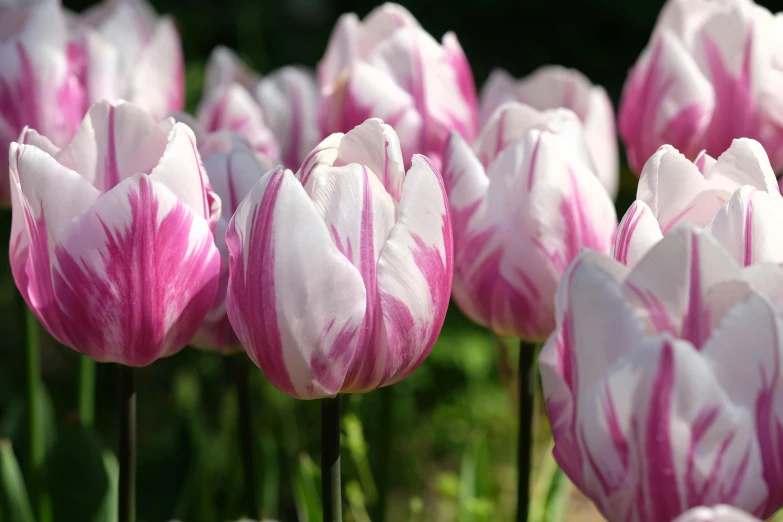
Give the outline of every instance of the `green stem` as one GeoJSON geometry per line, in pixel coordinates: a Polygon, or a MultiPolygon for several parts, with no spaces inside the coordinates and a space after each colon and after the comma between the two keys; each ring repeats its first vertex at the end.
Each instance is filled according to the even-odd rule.
{"type": "Polygon", "coordinates": [[[375,522],[385,522],[386,517],[389,463],[391,452],[391,432],[394,424],[391,421],[393,414],[393,392],[394,388],[391,386],[386,386],[378,391],[380,395],[380,415],[378,429],[378,444],[374,452],[377,457],[377,485],[378,497],[374,515],[375,522]]]}
{"type": "Polygon", "coordinates": [[[532,445],[535,380],[535,363],[536,345],[522,340],[520,344],[519,365],[519,424],[518,447],[518,465],[517,522],[527,522],[528,518],[530,487],[531,455],[532,445]]]}
{"type": "Polygon", "coordinates": [[[239,412],[239,424],[243,462],[243,468],[245,483],[245,513],[255,520],[260,514],[255,458],[254,435],[252,401],[249,380],[249,362],[244,352],[236,357],[235,362],[236,374],[235,378],[239,412]]]}
{"type": "Polygon", "coordinates": [[[79,416],[82,426],[91,427],[94,421],[96,365],[95,361],[89,357],[82,355],[80,359],[79,392],[79,416]]]}
{"type": "Polygon", "coordinates": [[[32,312],[26,305],[20,295],[19,298],[25,318],[25,335],[27,374],[29,449],[29,471],[31,499],[40,520],[45,518],[44,497],[41,492],[41,483],[45,454],[45,446],[42,407],[43,402],[42,389],[43,385],[41,376],[40,357],[40,333],[37,320],[32,312]]]}
{"type": "Polygon", "coordinates": [[[321,399],[321,412],[322,416],[321,425],[322,430],[321,435],[322,452],[321,459],[322,503],[323,509],[323,522],[342,522],[341,472],[340,467],[340,425],[341,413],[340,396],[333,398],[321,399]]]}
{"type": "Polygon", "coordinates": [[[118,522],[135,522],[135,486],[136,464],[136,393],[134,368],[118,364],[117,382],[118,386],[118,427],[119,431],[118,452],[118,457],[120,469],[119,483],[118,522]]]}

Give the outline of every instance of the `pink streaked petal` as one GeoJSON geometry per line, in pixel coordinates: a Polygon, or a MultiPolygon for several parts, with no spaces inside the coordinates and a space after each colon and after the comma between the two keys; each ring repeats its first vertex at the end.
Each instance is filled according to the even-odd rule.
{"type": "Polygon", "coordinates": [[[694,508],[684,513],[671,522],[761,522],[759,519],[743,511],[732,506],[724,505],[719,505],[714,507],[700,507],[694,508]]]}
{"type": "Polygon", "coordinates": [[[213,301],[217,288],[220,258],[207,222],[188,209],[171,191],[142,173],[126,179],[99,199],[90,210],[71,224],[57,243],[53,274],[55,295],[63,317],[61,340],[75,349],[99,361],[116,362],[132,366],[144,366],[181,349],[192,338],[213,301]]]}
{"type": "Polygon", "coordinates": [[[198,111],[198,119],[202,124],[207,132],[215,132],[221,130],[228,130],[242,134],[246,137],[257,151],[271,158],[277,159],[279,152],[279,147],[276,140],[266,125],[260,107],[247,90],[238,84],[234,83],[217,89],[201,102],[198,111]]]}
{"type": "Polygon", "coordinates": [[[258,84],[255,93],[258,102],[262,109],[267,124],[280,145],[282,162],[290,169],[297,169],[308,153],[317,143],[320,136],[317,119],[317,110],[318,94],[315,76],[311,69],[298,66],[286,66],[264,77],[258,84]]]}
{"type": "Polygon", "coordinates": [[[454,130],[443,152],[443,180],[448,196],[455,233],[455,241],[458,246],[462,243],[462,237],[469,234],[469,228],[477,210],[476,203],[484,200],[489,184],[489,180],[486,175],[483,167],[469,145],[460,134],[454,130]]]}
{"type": "MultiPolygon", "coordinates": [[[[204,157],[203,164],[207,172],[212,188],[221,201],[221,213],[224,220],[228,222],[242,201],[264,174],[273,168],[271,163],[262,163],[249,146],[241,140],[233,140],[228,144],[228,150],[210,153],[204,157]]],[[[213,135],[206,145],[214,144],[217,135],[213,135]]]]}
{"type": "Polygon", "coordinates": [[[765,262],[783,263],[783,242],[777,232],[779,223],[783,222],[783,197],[776,193],[768,194],[750,186],[743,186],[735,192],[731,198],[718,212],[709,227],[710,232],[716,238],[741,266],[765,262]]]}
{"type": "Polygon", "coordinates": [[[103,100],[91,107],[73,139],[61,152],[57,158],[60,163],[82,175],[102,192],[106,192],[127,178],[137,173],[149,174],[157,164],[166,148],[168,139],[157,123],[142,109],[130,103],[113,104],[103,100]]]}
{"type": "Polygon", "coordinates": [[[349,71],[327,100],[321,104],[321,130],[326,133],[337,132],[347,132],[372,117],[380,118],[394,128],[400,138],[404,158],[408,158],[419,149],[423,124],[423,118],[417,110],[414,98],[384,72],[368,64],[358,63],[349,71]]]}
{"type": "Polygon", "coordinates": [[[473,141],[477,136],[479,129],[479,120],[478,97],[476,91],[474,78],[470,64],[454,32],[447,32],[443,37],[442,42],[445,65],[453,71],[453,77],[450,75],[446,76],[456,81],[458,89],[464,104],[463,110],[453,111],[462,104],[448,111],[449,116],[446,120],[447,130],[457,130],[467,141],[473,141]]]}
{"type": "Polygon", "coordinates": [[[507,102],[514,100],[514,88],[516,84],[515,79],[504,69],[497,68],[492,70],[488,78],[482,87],[480,93],[480,119],[483,125],[489,120],[496,109],[501,105],[507,102]]]}
{"type": "Polygon", "coordinates": [[[619,225],[612,252],[614,259],[628,266],[633,266],[659,241],[663,238],[658,222],[653,215],[651,210],[643,201],[637,200],[631,205],[619,225]]]}
{"type": "Polygon", "coordinates": [[[781,434],[779,428],[783,415],[783,403],[780,399],[780,394],[783,389],[783,377],[781,373],[782,325],[771,305],[759,295],[752,294],[729,310],[725,317],[702,350],[705,357],[721,363],[715,365],[715,374],[723,389],[739,404],[755,404],[754,420],[759,447],[763,455],[764,479],[771,495],[757,513],[766,517],[772,515],[783,503],[783,454],[781,434]],[[742,350],[738,350],[737,346],[747,346],[742,350]]]}
{"type": "Polygon", "coordinates": [[[307,188],[314,172],[321,167],[330,167],[334,164],[340,144],[344,136],[344,133],[335,133],[330,135],[317,145],[313,149],[305,158],[300,168],[296,173],[297,179],[307,188]]]}
{"type": "Polygon", "coordinates": [[[366,308],[366,293],[361,275],[336,247],[331,233],[300,183],[291,172],[279,169],[265,175],[240,205],[229,226],[226,239],[230,253],[231,274],[227,299],[228,314],[235,331],[249,355],[276,387],[295,397],[312,399],[333,396],[339,392],[357,348],[366,308]]]}
{"type": "Polygon", "coordinates": [[[407,9],[400,5],[388,2],[374,9],[362,20],[361,27],[358,33],[357,45],[362,58],[367,58],[368,54],[383,40],[393,35],[398,29],[406,27],[420,28],[420,26],[414,17],[407,9]]]}
{"type": "Polygon", "coordinates": [[[158,163],[150,172],[150,179],[160,183],[168,188],[187,206],[198,216],[208,220],[214,224],[220,214],[220,199],[214,195],[197,149],[195,137],[189,127],[181,123],[176,123],[158,163]]]}
{"type": "Polygon", "coordinates": [[[207,61],[204,86],[204,97],[210,96],[217,90],[228,85],[236,83],[245,87],[247,90],[252,91],[258,83],[258,78],[256,74],[251,71],[231,49],[219,45],[214,48],[207,61]]]}
{"type": "Polygon", "coordinates": [[[396,222],[383,249],[377,268],[378,287],[388,345],[382,384],[387,386],[407,376],[424,361],[439,335],[448,306],[452,280],[453,256],[451,225],[445,190],[437,170],[425,156],[414,156],[412,167],[406,176],[396,222]]]}
{"type": "Polygon", "coordinates": [[[185,68],[182,48],[178,32],[172,19],[165,17],[157,22],[149,41],[135,63],[128,99],[144,108],[157,120],[169,113],[183,109],[185,98],[185,68]]]}
{"type": "Polygon", "coordinates": [[[768,157],[763,147],[755,140],[743,138],[733,140],[728,148],[720,154],[717,160],[707,172],[706,177],[715,181],[722,180],[723,186],[735,188],[744,185],[752,186],[762,191],[770,193],[779,193],[779,187],[768,157]]]}
{"type": "Polygon", "coordinates": [[[342,81],[341,76],[347,68],[360,58],[360,50],[358,44],[359,20],[355,13],[345,13],[338,19],[332,32],[323,58],[318,65],[318,81],[323,94],[328,96],[332,94],[336,83],[342,81]]]}
{"type": "Polygon", "coordinates": [[[620,166],[617,135],[615,125],[616,117],[612,103],[606,91],[601,87],[593,87],[590,93],[589,107],[587,116],[583,119],[588,147],[599,178],[607,192],[613,199],[617,196],[619,185],[619,174],[620,166]]]}
{"type": "Polygon", "coordinates": [[[715,104],[713,89],[683,45],[673,34],[663,30],[646,49],[631,72],[624,88],[619,111],[619,132],[625,142],[631,167],[636,172],[640,172],[643,164],[661,145],[668,143],[692,157],[699,151],[694,149],[707,127],[715,104]]]}
{"type": "Polygon", "coordinates": [[[375,174],[387,191],[395,200],[399,201],[405,173],[400,143],[397,134],[391,126],[376,118],[372,118],[346,133],[340,143],[336,158],[333,163],[334,166],[342,166],[352,163],[357,163],[367,167],[375,174]]]}
{"type": "Polygon", "coordinates": [[[721,318],[717,311],[725,309],[722,299],[731,299],[731,295],[710,294],[710,289],[720,283],[740,280],[739,266],[708,232],[685,225],[676,228],[650,249],[631,271],[626,283],[627,294],[646,313],[651,331],[668,332],[691,342],[698,349],[704,344],[715,324],[721,318]]]}
{"type": "Polygon", "coordinates": [[[47,137],[40,134],[35,130],[28,127],[25,127],[17,139],[16,142],[21,145],[31,145],[36,147],[47,154],[53,157],[57,157],[61,150],[61,149],[52,143],[47,137]]]}

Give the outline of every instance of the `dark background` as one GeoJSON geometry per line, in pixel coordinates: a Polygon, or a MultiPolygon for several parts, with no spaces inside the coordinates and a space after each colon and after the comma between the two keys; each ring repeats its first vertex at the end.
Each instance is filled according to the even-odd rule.
{"type": "MultiPolygon", "coordinates": [[[[381,456],[377,450],[385,433],[391,437],[389,521],[485,522],[510,520],[514,508],[515,348],[500,344],[451,308],[442,335],[429,358],[413,376],[394,386],[394,415],[389,424],[379,417],[381,392],[347,398],[343,459],[348,522],[367,522],[362,510],[373,513],[381,456]]],[[[139,372],[139,518],[151,522],[178,518],[186,522],[213,522],[240,518],[243,487],[239,451],[232,365],[243,360],[188,349],[139,372]]],[[[494,67],[502,67],[520,77],[547,63],[577,68],[608,91],[616,105],[627,73],[646,43],[662,3],[657,0],[532,0],[426,1],[401,1],[437,39],[448,30],[455,31],[472,66],[478,86],[494,67]]],[[[377,2],[342,0],[154,0],[157,11],[173,15],[180,29],[187,63],[188,108],[192,110],[198,102],[206,58],[218,43],[233,48],[261,74],[291,63],[314,66],[321,56],[338,15],[353,10],[363,17],[377,2]]],[[[44,336],[42,364],[48,396],[44,410],[48,420],[47,440],[51,462],[49,483],[79,509],[100,503],[106,485],[99,459],[115,446],[114,367],[99,364],[95,428],[84,433],[75,417],[79,355],[44,336]]],[[[259,465],[265,514],[283,521],[302,520],[317,488],[309,455],[318,462],[318,403],[297,401],[277,392],[254,368],[253,379],[259,465]]],[[[0,271],[0,334],[7,349],[0,351],[0,437],[10,437],[23,469],[26,464],[24,350],[20,348],[21,311],[6,263],[0,271]]],[[[585,503],[574,497],[564,520],[592,521],[585,503]]],[[[548,432],[541,416],[536,468],[546,467],[548,432]]],[[[634,194],[633,178],[617,203],[620,215],[634,194]]],[[[90,1],[64,1],[67,7],[81,11],[90,1]]],[[[774,10],[783,10],[783,0],[759,2],[774,10]]],[[[6,213],[0,227],[9,226],[6,213]]],[[[78,519],[58,517],[55,522],[78,519]]]]}

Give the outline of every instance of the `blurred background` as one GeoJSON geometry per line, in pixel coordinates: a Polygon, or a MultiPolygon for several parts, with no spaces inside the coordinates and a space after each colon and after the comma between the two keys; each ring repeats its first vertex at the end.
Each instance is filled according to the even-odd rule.
{"type": "MultiPolygon", "coordinates": [[[[470,522],[511,521],[515,508],[516,372],[517,346],[499,342],[451,307],[441,337],[429,358],[411,377],[388,390],[346,397],[345,405],[343,463],[346,522],[377,521],[378,491],[385,489],[383,468],[388,465],[387,521],[470,522]],[[393,404],[391,419],[379,415],[384,400],[393,404]]],[[[241,517],[243,489],[232,366],[243,363],[244,354],[232,358],[190,349],[139,371],[138,514],[140,521],[217,522],[241,517]]],[[[436,39],[449,30],[455,31],[472,65],[479,87],[495,66],[522,77],[545,63],[574,67],[607,89],[616,106],[627,73],[646,43],[662,4],[661,0],[563,0],[556,2],[497,0],[401,1],[436,39]]],[[[187,108],[192,111],[198,104],[207,56],[218,43],[233,48],[253,68],[262,73],[293,62],[314,67],[324,51],[333,24],[342,12],[354,11],[363,16],[379,2],[351,0],[153,0],[156,10],[173,15],[181,31],[187,66],[187,108]]],[[[57,495],[55,521],[85,522],[84,515],[104,501],[112,475],[111,451],[115,440],[114,367],[99,364],[94,430],[80,428],[77,413],[79,355],[42,335],[42,362],[47,395],[43,409],[47,424],[47,482],[57,495]]],[[[260,486],[265,516],[283,521],[318,521],[319,404],[295,400],[275,390],[253,366],[252,379],[260,486]]],[[[19,337],[23,318],[7,263],[0,263],[0,336],[6,349],[0,351],[0,438],[10,438],[24,469],[26,452],[25,360],[19,337]]],[[[551,462],[547,419],[539,402],[536,435],[534,520],[601,520],[587,502],[570,490],[551,462]]],[[[624,171],[617,211],[621,217],[635,194],[635,178],[624,171]]],[[[88,0],[63,1],[67,7],[78,11],[91,4],[88,0]]],[[[783,8],[779,0],[757,2],[773,10],[783,8]]],[[[0,229],[8,230],[9,215],[3,215],[0,229]]]]}

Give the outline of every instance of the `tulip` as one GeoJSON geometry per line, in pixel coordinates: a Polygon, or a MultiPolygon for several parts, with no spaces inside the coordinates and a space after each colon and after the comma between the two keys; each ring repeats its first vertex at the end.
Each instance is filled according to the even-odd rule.
{"type": "Polygon", "coordinates": [[[404,158],[416,153],[425,154],[438,164],[450,131],[456,130],[470,143],[478,131],[478,115],[476,95],[471,68],[453,32],[445,33],[441,45],[423,29],[409,12],[397,4],[387,3],[375,9],[361,22],[354,13],[342,15],[334,28],[325,54],[317,69],[322,98],[320,118],[321,128],[325,133],[347,131],[370,117],[382,118],[395,128],[400,137],[404,158]]]}
{"type": "Polygon", "coordinates": [[[632,268],[590,250],[576,258],[558,290],[558,328],[545,345],[539,359],[545,401],[555,440],[554,457],[571,480],[593,501],[606,518],[614,522],[629,521],[669,522],[693,506],[729,504],[765,519],[783,504],[783,414],[781,364],[783,324],[768,299],[755,289],[782,285],[783,272],[776,264],[760,264],[743,269],[706,230],[684,223],[665,236],[632,268]]]}
{"type": "Polygon", "coordinates": [[[739,138],[716,160],[705,153],[700,154],[694,163],[670,145],[662,146],[645,164],[639,182],[636,201],[632,204],[620,224],[613,249],[613,257],[624,264],[633,265],[670,230],[681,222],[707,228],[740,265],[749,265],[762,262],[783,262],[783,244],[777,233],[779,223],[783,222],[783,199],[766,153],[757,141],[739,138]]]}
{"type": "MultiPolygon", "coordinates": [[[[111,66],[112,48],[93,34],[85,33],[73,38],[69,34],[64,14],[57,2],[42,2],[3,8],[0,29],[0,147],[4,152],[0,157],[0,175],[8,175],[8,148],[26,125],[36,128],[58,146],[64,146],[74,133],[91,102],[111,95],[114,91],[112,80],[114,70],[111,66]]],[[[10,206],[10,188],[6,181],[0,184],[0,205],[10,206]]]]}
{"type": "Polygon", "coordinates": [[[25,129],[19,140],[10,147],[13,218],[9,253],[13,276],[24,299],[46,329],[62,343],[98,361],[110,361],[129,366],[143,366],[180,350],[192,337],[215,299],[221,260],[211,231],[221,210],[206,178],[191,129],[170,119],[158,123],[135,104],[100,102],[90,109],[71,142],[61,149],[33,129],[25,129]]]}
{"type": "Polygon", "coordinates": [[[761,522],[759,519],[748,514],[731,506],[720,505],[713,508],[703,507],[693,508],[677,518],[674,522],[761,522]]]}
{"type": "MultiPolygon", "coordinates": [[[[231,90],[236,110],[229,110],[239,122],[243,115],[247,115],[249,129],[239,125],[231,126],[223,115],[223,121],[209,126],[212,131],[227,128],[244,133],[253,143],[258,139],[258,124],[249,125],[253,120],[260,121],[263,126],[273,137],[283,163],[290,168],[297,168],[320,138],[317,122],[317,90],[314,73],[310,69],[300,66],[285,66],[261,78],[247,67],[231,50],[218,46],[210,56],[207,66],[205,89],[207,99],[219,99],[222,91],[231,90]]],[[[201,114],[202,121],[208,121],[215,108],[208,104],[201,114]]],[[[274,158],[279,153],[257,147],[264,155],[274,158]]]]}
{"type": "Polygon", "coordinates": [[[214,304],[206,316],[193,344],[200,347],[217,349],[224,352],[235,351],[241,347],[227,316],[225,300],[229,275],[229,254],[225,239],[225,234],[230,220],[240,203],[264,174],[274,167],[272,161],[254,152],[250,143],[240,135],[224,131],[198,136],[199,149],[211,186],[221,201],[221,214],[215,230],[215,242],[221,256],[221,269],[218,289],[214,304]]]}
{"type": "Polygon", "coordinates": [[[230,254],[230,274],[227,301],[228,314],[236,333],[249,355],[278,389],[300,399],[333,397],[340,393],[365,392],[397,382],[411,373],[428,355],[440,331],[448,303],[452,272],[451,224],[440,175],[427,157],[416,155],[406,176],[396,132],[378,119],[371,119],[344,135],[332,134],[314,149],[296,174],[280,168],[266,174],[239,206],[225,234],[230,254]]]}
{"type": "Polygon", "coordinates": [[[454,132],[444,152],[444,182],[448,193],[454,229],[455,254],[454,297],[461,310],[474,321],[491,329],[500,336],[517,336],[533,341],[546,338],[554,327],[554,292],[565,269],[584,246],[605,253],[609,252],[617,225],[613,204],[590,164],[582,126],[575,114],[564,109],[540,112],[519,103],[509,103],[500,107],[484,127],[473,150],[454,132]]]}
{"type": "Polygon", "coordinates": [[[558,66],[546,66],[539,69],[529,76],[517,81],[504,70],[496,69],[490,75],[481,92],[481,115],[483,123],[488,120],[497,107],[508,101],[517,101],[541,110],[564,108],[571,110],[578,115],[585,129],[585,137],[590,154],[600,180],[609,194],[613,198],[617,195],[619,179],[619,163],[614,111],[612,103],[603,87],[593,85],[587,78],[578,71],[558,66]]]}
{"type": "Polygon", "coordinates": [[[783,77],[783,59],[780,52],[780,19],[750,0],[726,0],[718,2],[699,0],[669,0],[661,13],[649,44],[630,73],[624,89],[619,112],[619,131],[625,143],[631,168],[636,172],[660,145],[671,144],[692,160],[702,149],[714,156],[727,149],[734,138],[746,137],[758,140],[767,151],[776,170],[783,168],[783,91],[780,87],[783,77]]]}
{"type": "Polygon", "coordinates": [[[153,8],[144,0],[105,0],[83,13],[82,21],[96,30],[116,50],[118,59],[118,74],[120,85],[116,96],[139,105],[157,120],[169,113],[183,109],[185,97],[185,76],[184,59],[179,35],[173,20],[169,16],[158,17],[153,8]]]}

